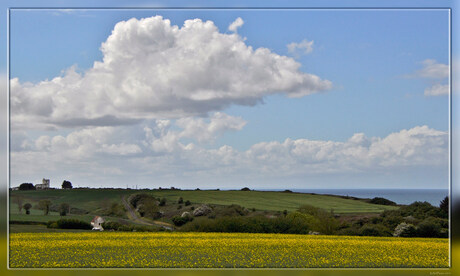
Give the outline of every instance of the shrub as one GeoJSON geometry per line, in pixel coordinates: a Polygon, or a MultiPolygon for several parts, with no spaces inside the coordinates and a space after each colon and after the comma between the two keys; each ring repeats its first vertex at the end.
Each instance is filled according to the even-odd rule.
{"type": "Polygon", "coordinates": [[[183,217],[179,216],[175,216],[172,218],[172,222],[173,222],[175,226],[181,226],[194,219],[193,218],[192,216],[185,216],[183,217]]]}
{"type": "Polygon", "coordinates": [[[184,202],[182,197],[179,197],[178,202],[178,204],[182,204],[184,202]]]}
{"type": "Polygon", "coordinates": [[[128,200],[128,201],[133,207],[137,208],[138,206],[139,205],[148,202],[152,202],[156,203],[157,200],[152,195],[144,193],[139,193],[141,194],[135,194],[130,196],[128,200]]]}
{"type": "Polygon", "coordinates": [[[20,184],[20,185],[18,189],[21,190],[34,190],[37,188],[31,183],[24,183],[20,184]]]}
{"type": "Polygon", "coordinates": [[[369,201],[369,203],[383,205],[397,205],[396,203],[392,201],[385,198],[379,197],[375,197],[369,201]]]}
{"type": "Polygon", "coordinates": [[[191,205],[191,204],[190,200],[186,200],[188,201],[185,201],[185,206],[187,206],[191,205]]]}
{"type": "Polygon", "coordinates": [[[159,205],[160,206],[165,206],[166,204],[166,198],[162,197],[164,198],[161,198],[159,205]]]}
{"type": "Polygon", "coordinates": [[[83,221],[82,221],[75,219],[60,219],[56,221],[58,228],[63,229],[92,229],[90,223],[83,221]]]}
{"type": "Polygon", "coordinates": [[[403,222],[396,227],[394,231],[393,236],[398,237],[415,237],[416,235],[416,229],[414,226],[414,225],[403,222]]]}
{"type": "Polygon", "coordinates": [[[359,232],[361,236],[391,236],[392,234],[390,230],[386,227],[382,225],[377,224],[365,224],[360,230],[359,232]]]}
{"type": "Polygon", "coordinates": [[[204,232],[228,232],[251,233],[278,233],[301,234],[307,234],[310,229],[307,220],[300,214],[302,216],[292,216],[273,218],[269,218],[261,216],[249,217],[242,217],[238,216],[228,217],[223,217],[214,219],[200,218],[182,227],[181,231],[204,232]]]}
{"type": "Polygon", "coordinates": [[[124,225],[118,222],[111,221],[107,221],[107,222],[102,223],[102,227],[106,230],[112,230],[117,231],[124,225]]]}
{"type": "Polygon", "coordinates": [[[49,228],[59,228],[57,222],[55,221],[48,221],[46,225],[48,229],[49,228]]]}
{"type": "Polygon", "coordinates": [[[418,225],[416,230],[417,236],[422,237],[440,237],[441,231],[441,226],[438,220],[434,219],[436,218],[429,217],[423,221],[418,225]]]}

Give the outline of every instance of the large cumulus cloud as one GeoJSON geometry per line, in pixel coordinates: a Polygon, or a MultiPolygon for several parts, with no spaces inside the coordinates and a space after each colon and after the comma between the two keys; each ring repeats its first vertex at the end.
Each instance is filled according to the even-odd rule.
{"type": "Polygon", "coordinates": [[[111,34],[102,45],[103,60],[95,62],[92,68],[81,74],[76,72],[75,68],[70,68],[61,76],[37,83],[22,83],[17,79],[11,80],[11,110],[13,127],[92,126],[109,126],[130,124],[146,118],[176,118],[207,115],[209,111],[219,111],[230,105],[254,105],[262,101],[265,96],[277,93],[284,94],[289,97],[300,97],[332,88],[331,82],[312,74],[299,71],[300,64],[291,58],[279,55],[266,48],[254,49],[246,44],[243,38],[236,33],[226,34],[220,32],[213,22],[196,19],[185,21],[182,27],[171,25],[170,21],[159,16],[149,18],[128,20],[117,23],[111,34]]]}

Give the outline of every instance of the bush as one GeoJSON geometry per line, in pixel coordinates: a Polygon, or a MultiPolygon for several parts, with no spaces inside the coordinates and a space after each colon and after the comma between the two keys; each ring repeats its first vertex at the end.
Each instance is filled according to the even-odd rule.
{"type": "Polygon", "coordinates": [[[103,229],[108,230],[110,230],[119,231],[117,230],[123,226],[123,224],[116,222],[110,221],[109,221],[102,223],[102,225],[103,229]]]}
{"type": "Polygon", "coordinates": [[[418,237],[440,237],[441,235],[441,226],[439,222],[439,221],[434,218],[430,217],[421,222],[417,227],[416,232],[418,237]]]}
{"type": "Polygon", "coordinates": [[[179,197],[178,202],[178,204],[182,204],[184,202],[182,197],[179,197]]]}
{"type": "Polygon", "coordinates": [[[394,231],[393,236],[398,237],[415,237],[416,235],[416,229],[414,226],[414,225],[403,222],[396,227],[394,231]]]}
{"type": "Polygon", "coordinates": [[[175,216],[172,218],[172,222],[173,222],[175,226],[181,226],[187,223],[188,222],[193,220],[193,217],[191,216],[185,216],[183,217],[179,216],[175,216]]]}
{"type": "Polygon", "coordinates": [[[34,190],[37,188],[31,183],[24,183],[20,184],[20,185],[18,189],[21,190],[34,190]]]}
{"type": "Polygon", "coordinates": [[[251,217],[223,217],[214,219],[200,218],[182,227],[181,231],[204,232],[228,232],[251,233],[278,233],[301,234],[307,234],[310,230],[307,219],[301,213],[300,216],[296,215],[284,217],[273,218],[269,218],[261,216],[251,217]]]}
{"type": "Polygon", "coordinates": [[[386,227],[382,225],[377,224],[366,224],[361,228],[359,232],[361,236],[392,236],[392,234],[390,230],[386,227]]]}
{"type": "Polygon", "coordinates": [[[190,200],[186,200],[188,201],[185,201],[185,206],[187,206],[191,205],[191,204],[190,200]]]}
{"type": "Polygon", "coordinates": [[[161,198],[159,205],[160,206],[165,206],[166,204],[166,198],[162,197],[164,198],[161,198]]]}
{"type": "Polygon", "coordinates": [[[397,205],[396,203],[390,200],[383,198],[379,197],[375,197],[369,201],[369,203],[383,205],[397,205]]]}
{"type": "Polygon", "coordinates": [[[302,205],[298,210],[298,212],[312,216],[315,219],[311,221],[313,230],[319,232],[323,234],[334,234],[337,229],[338,229],[339,225],[338,221],[334,217],[332,211],[328,212],[322,209],[309,205],[302,205]]]}
{"type": "Polygon", "coordinates": [[[88,230],[92,229],[92,227],[89,222],[82,221],[75,219],[60,219],[56,221],[58,228],[63,229],[84,229],[88,230]]]}
{"type": "Polygon", "coordinates": [[[156,205],[157,200],[152,195],[143,193],[139,193],[141,194],[135,194],[129,197],[128,201],[133,207],[137,208],[138,206],[139,205],[148,202],[154,202],[156,205]]]}

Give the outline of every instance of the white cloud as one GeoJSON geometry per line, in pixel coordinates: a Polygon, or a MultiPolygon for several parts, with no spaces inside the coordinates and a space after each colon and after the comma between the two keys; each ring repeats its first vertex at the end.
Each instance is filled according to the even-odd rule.
{"type": "Polygon", "coordinates": [[[180,137],[184,137],[193,138],[200,142],[212,141],[216,139],[220,135],[227,131],[237,131],[242,129],[246,125],[246,121],[245,121],[240,117],[235,117],[219,112],[215,112],[211,117],[208,124],[203,118],[196,119],[194,118],[182,118],[177,121],[176,125],[184,129],[180,134],[180,137]]]}
{"type": "MultiPolygon", "coordinates": [[[[181,130],[170,120],[156,120],[152,127],[144,127],[145,139],[143,144],[139,141],[139,145],[113,142],[114,137],[124,137],[119,128],[106,127],[77,131],[66,136],[40,137],[28,144],[33,145],[26,150],[14,152],[12,156],[14,175],[25,175],[40,168],[43,173],[49,171],[63,171],[65,166],[74,166],[76,170],[81,170],[83,162],[86,173],[98,176],[101,170],[111,171],[115,170],[127,177],[149,177],[158,181],[173,180],[177,183],[187,183],[193,179],[209,183],[220,180],[230,181],[250,181],[265,178],[295,177],[300,178],[315,175],[378,173],[394,173],[405,169],[426,167],[437,168],[447,167],[448,161],[448,132],[435,130],[425,126],[419,126],[390,134],[385,137],[367,137],[362,133],[357,133],[344,142],[301,139],[287,139],[282,142],[274,141],[257,143],[245,151],[239,151],[227,145],[214,149],[208,149],[192,143],[185,144],[182,140],[189,137],[185,128],[181,130]],[[112,158],[104,158],[104,154],[112,154],[112,158]],[[122,159],[116,159],[119,155],[124,155],[122,159]]],[[[197,126],[199,130],[214,132],[210,128],[212,117],[207,124],[197,126]]],[[[235,127],[239,124],[229,124],[235,127]]],[[[195,139],[200,140],[199,134],[195,139]]]]}
{"type": "Polygon", "coordinates": [[[425,89],[424,94],[426,96],[433,96],[448,95],[449,93],[449,86],[448,84],[444,85],[438,84],[436,84],[431,87],[425,89]]]}
{"type": "Polygon", "coordinates": [[[449,75],[449,66],[446,64],[437,63],[437,61],[432,59],[427,59],[422,62],[423,68],[419,70],[415,73],[415,76],[425,78],[429,78],[440,79],[447,78],[449,75]]]}
{"type": "Polygon", "coordinates": [[[241,27],[244,23],[243,19],[240,17],[239,16],[236,20],[229,25],[228,30],[233,32],[237,32],[237,29],[241,27]]]}
{"type": "Polygon", "coordinates": [[[179,118],[199,115],[204,116],[209,112],[221,110],[231,105],[254,105],[262,101],[264,97],[274,94],[283,94],[289,97],[300,97],[332,88],[331,81],[323,80],[317,76],[299,71],[300,64],[291,58],[274,53],[265,48],[254,49],[246,44],[242,38],[236,34],[222,34],[211,21],[204,22],[199,19],[187,20],[181,28],[170,24],[170,21],[159,16],[149,18],[128,20],[117,23],[111,34],[102,45],[103,61],[94,63],[93,67],[82,74],[77,73],[74,68],[68,69],[62,76],[34,84],[21,82],[17,79],[12,79],[11,92],[12,125],[16,128],[50,128],[58,126],[112,126],[138,123],[141,119],[179,118]]]}
{"type": "Polygon", "coordinates": [[[287,45],[288,51],[288,52],[297,56],[301,55],[302,54],[308,54],[312,52],[313,50],[313,45],[314,41],[307,41],[305,38],[302,42],[298,43],[293,42],[287,45]]]}

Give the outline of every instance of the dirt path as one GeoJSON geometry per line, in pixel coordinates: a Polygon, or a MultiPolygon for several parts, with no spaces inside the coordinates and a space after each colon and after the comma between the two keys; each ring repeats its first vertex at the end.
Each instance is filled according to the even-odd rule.
{"type": "Polygon", "coordinates": [[[140,224],[152,226],[159,226],[165,228],[163,229],[171,230],[172,232],[173,228],[166,223],[162,222],[154,222],[150,223],[145,221],[138,217],[135,211],[129,203],[127,202],[126,197],[127,196],[122,196],[122,202],[125,208],[128,212],[128,216],[130,220],[134,221],[140,224]]]}

